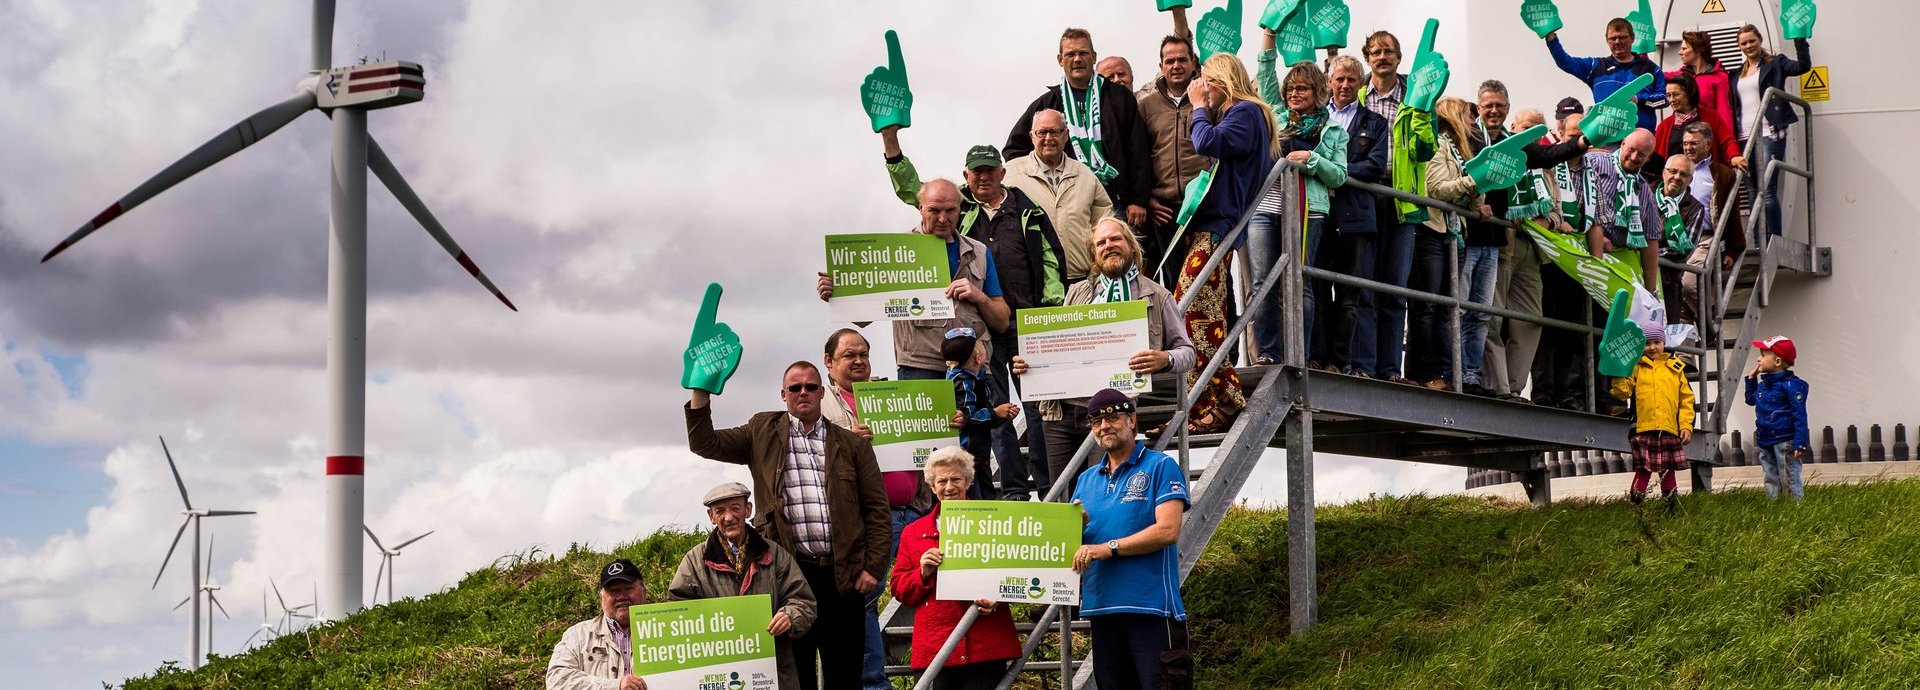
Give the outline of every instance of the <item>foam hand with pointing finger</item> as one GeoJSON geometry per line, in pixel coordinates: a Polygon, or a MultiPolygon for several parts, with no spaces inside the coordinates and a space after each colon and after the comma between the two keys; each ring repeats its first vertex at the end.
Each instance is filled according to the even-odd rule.
{"type": "Polygon", "coordinates": [[[1308,0],[1307,4],[1313,39],[1313,45],[1318,48],[1346,48],[1348,32],[1351,25],[1351,11],[1343,0],[1308,0]]]}
{"type": "Polygon", "coordinates": [[[1310,8],[1306,2],[1301,2],[1285,19],[1276,37],[1276,49],[1284,65],[1291,65],[1301,62],[1314,62],[1314,39],[1310,16],[1310,8]]]}
{"type": "Polygon", "coordinates": [[[1644,351],[1646,340],[1643,330],[1630,318],[1632,298],[1630,290],[1622,289],[1616,292],[1606,317],[1604,330],[1596,352],[1598,373],[1612,377],[1626,377],[1632,375],[1636,364],[1644,351]]]}
{"type": "Polygon", "coordinates": [[[1561,29],[1564,25],[1560,17],[1559,11],[1553,0],[1525,0],[1520,7],[1521,17],[1528,28],[1535,32],[1538,37],[1543,38],[1561,29]]]}
{"type": "Polygon", "coordinates": [[[1527,170],[1524,146],[1545,136],[1549,128],[1542,123],[1485,148],[1464,166],[1465,173],[1474,180],[1478,192],[1482,194],[1510,188],[1523,178],[1527,170]]]}
{"type": "Polygon", "coordinates": [[[1450,70],[1445,57],[1433,49],[1439,25],[1438,19],[1428,18],[1414,61],[1405,103],[1420,112],[1431,112],[1447,85],[1450,75],[1450,70]]]}
{"type": "Polygon", "coordinates": [[[1632,49],[1634,53],[1639,54],[1653,53],[1658,50],[1658,35],[1654,22],[1650,0],[1639,0],[1638,8],[1634,11],[1627,14],[1625,18],[1632,24],[1635,37],[1632,49]]]}
{"type": "Polygon", "coordinates": [[[889,30],[884,34],[888,51],[888,64],[874,69],[867,77],[860,90],[862,105],[870,118],[873,131],[879,132],[888,126],[911,127],[910,113],[913,97],[909,87],[899,40],[895,31],[889,30]]]}
{"type": "Polygon", "coordinates": [[[1642,74],[1593,106],[1579,124],[1582,133],[1593,147],[1606,147],[1621,141],[1638,125],[1638,106],[1633,100],[1634,96],[1651,84],[1654,78],[1652,74],[1642,74]]]}
{"type": "Polygon", "coordinates": [[[682,387],[691,390],[701,390],[714,395],[721,394],[725,384],[738,369],[743,351],[738,336],[729,325],[717,321],[717,309],[723,289],[719,283],[710,283],[705,293],[687,348],[683,354],[682,387]]]}
{"type": "Polygon", "coordinates": [[[1156,0],[1156,3],[1158,11],[1165,12],[1177,8],[1190,8],[1192,5],[1192,0],[1156,0]]]}
{"type": "Polygon", "coordinates": [[[1817,10],[1814,0],[1782,0],[1781,19],[1784,38],[1790,40],[1809,39],[1817,17],[1817,10]]]}
{"type": "Polygon", "coordinates": [[[1301,4],[1301,0],[1269,0],[1262,13],[1259,24],[1262,28],[1280,33],[1286,21],[1301,4]]]}
{"type": "Polygon", "coordinates": [[[1242,42],[1241,36],[1242,16],[1241,0],[1229,0],[1225,6],[1206,11],[1195,25],[1195,38],[1200,60],[1203,64],[1211,55],[1218,53],[1235,54],[1240,49],[1242,42]]]}

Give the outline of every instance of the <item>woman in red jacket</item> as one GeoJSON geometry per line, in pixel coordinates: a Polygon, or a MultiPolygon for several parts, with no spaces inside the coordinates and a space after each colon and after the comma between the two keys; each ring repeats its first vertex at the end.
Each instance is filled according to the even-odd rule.
{"type": "Polygon", "coordinates": [[[1745,170],[1746,163],[1730,125],[1723,125],[1720,116],[1701,103],[1702,95],[1694,78],[1684,74],[1670,80],[1666,86],[1671,113],[1657,124],[1655,132],[1655,156],[1663,160],[1668,156],[1680,153],[1683,133],[1686,127],[1694,121],[1705,121],[1713,130],[1713,151],[1715,160],[1722,164],[1745,170]]]}
{"type": "Polygon", "coordinates": [[[937,522],[944,500],[964,500],[973,479],[973,458],[967,451],[956,446],[940,449],[931,454],[925,464],[925,475],[938,502],[932,512],[902,529],[899,552],[891,577],[893,597],[905,605],[917,606],[910,663],[913,669],[926,669],[971,605],[982,611],[950,656],[933,687],[938,689],[969,690],[994,688],[1007,671],[1007,661],[1020,656],[1021,650],[1008,607],[984,598],[973,602],[934,599],[938,565],[943,561],[937,522]]]}
{"type": "Polygon", "coordinates": [[[1679,53],[1682,64],[1681,68],[1664,74],[1669,82],[1683,74],[1690,75],[1696,83],[1699,96],[1695,101],[1696,107],[1713,114],[1714,118],[1707,120],[1717,133],[1724,130],[1731,136],[1738,137],[1733,131],[1732,82],[1729,74],[1715,57],[1709,34],[1698,31],[1683,32],[1679,53]]]}

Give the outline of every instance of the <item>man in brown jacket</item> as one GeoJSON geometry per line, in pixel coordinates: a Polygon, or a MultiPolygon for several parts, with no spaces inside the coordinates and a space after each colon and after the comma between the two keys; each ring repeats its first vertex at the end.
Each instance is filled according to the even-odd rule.
{"type": "Polygon", "coordinates": [[[1147,277],[1163,284],[1175,279],[1182,255],[1171,258],[1166,266],[1151,265],[1169,254],[1167,249],[1177,228],[1175,218],[1184,198],[1185,186],[1213,161],[1195,150],[1190,138],[1193,104],[1185,98],[1186,91],[1199,69],[1189,33],[1185,30],[1184,20],[1176,23],[1176,33],[1163,38],[1160,47],[1160,76],[1136,94],[1139,110],[1153,141],[1152,150],[1153,185],[1147,223],[1138,229],[1148,258],[1147,277]]]}
{"type": "Polygon", "coordinates": [[[795,667],[804,689],[815,690],[816,652],[827,688],[860,688],[864,633],[863,595],[877,588],[892,564],[885,562],[890,539],[888,506],[880,473],[870,444],[858,435],[825,421],[820,412],[824,389],[817,366],[800,360],[785,370],[780,393],[787,409],[757,413],[740,427],[714,430],[709,393],[695,388],[685,412],[690,450],[705,458],[748,466],[761,504],[753,522],[763,537],[791,552],[817,601],[817,617],[807,634],[793,641],[795,667]]]}
{"type": "Polygon", "coordinates": [[[816,615],[813,594],[790,553],[748,528],[747,522],[753,511],[748,488],[736,482],[728,482],[709,491],[702,499],[714,528],[703,543],[695,546],[683,557],[669,586],[669,600],[701,599],[763,594],[770,596],[774,610],[767,632],[775,638],[780,690],[794,690],[802,686],[795,668],[790,641],[807,633],[816,615]]]}

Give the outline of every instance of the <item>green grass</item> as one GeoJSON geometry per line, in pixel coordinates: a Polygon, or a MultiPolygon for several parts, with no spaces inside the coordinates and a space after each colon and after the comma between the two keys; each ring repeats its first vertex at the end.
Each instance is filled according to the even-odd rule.
{"type": "MultiPolygon", "coordinates": [[[[1185,588],[1202,688],[1890,688],[1920,685],[1920,482],[1883,482],[1845,487],[1815,487],[1801,504],[1770,503],[1757,490],[1686,498],[1678,515],[1616,503],[1569,503],[1541,511],[1464,497],[1378,498],[1319,511],[1321,625],[1305,635],[1288,634],[1285,512],[1240,510],[1231,514],[1185,588]]],[[[171,667],[127,682],[128,689],[304,687],[538,688],[550,649],[567,626],[594,614],[593,575],[611,555],[576,546],[564,554],[518,553],[471,574],[449,591],[374,609],[275,641],[241,656],[217,658],[193,675],[171,667]]],[[[663,592],[672,567],[699,535],[662,532],[612,552],[642,565],[650,591],[663,592]]]]}

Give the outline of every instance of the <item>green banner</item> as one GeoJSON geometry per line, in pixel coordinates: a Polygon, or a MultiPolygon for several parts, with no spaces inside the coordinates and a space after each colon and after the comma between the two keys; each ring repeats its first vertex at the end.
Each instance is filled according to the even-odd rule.
{"type": "Polygon", "coordinates": [[[888,381],[855,383],[852,387],[861,421],[874,433],[871,442],[881,471],[921,471],[929,454],[937,449],[958,444],[958,431],[950,426],[956,407],[953,383],[947,379],[888,381]]]}
{"type": "Polygon", "coordinates": [[[835,287],[829,303],[832,321],[910,320],[952,318],[953,306],[944,294],[951,281],[944,242],[938,237],[920,233],[831,234],[825,237],[827,271],[835,287]]]}
{"type": "Polygon", "coordinates": [[[1622,249],[1597,258],[1589,253],[1583,234],[1563,234],[1549,230],[1532,219],[1521,223],[1543,253],[1551,262],[1576,280],[1591,297],[1604,308],[1610,305],[1614,294],[1622,290],[1630,291],[1644,282],[1637,249],[1622,249]]]}
{"type": "Polygon", "coordinates": [[[1073,504],[1000,501],[946,501],[941,504],[938,528],[944,558],[939,568],[935,594],[940,599],[968,601],[983,598],[1016,603],[1078,603],[1079,575],[1072,572],[1072,558],[1081,542],[1082,521],[1079,507],[1073,504]]]}
{"type": "Polygon", "coordinates": [[[629,613],[634,674],[646,679],[650,688],[657,690],[736,690],[771,689],[777,686],[777,661],[773,638],[767,631],[773,612],[771,596],[759,595],[676,601],[630,607],[629,613]]]}

